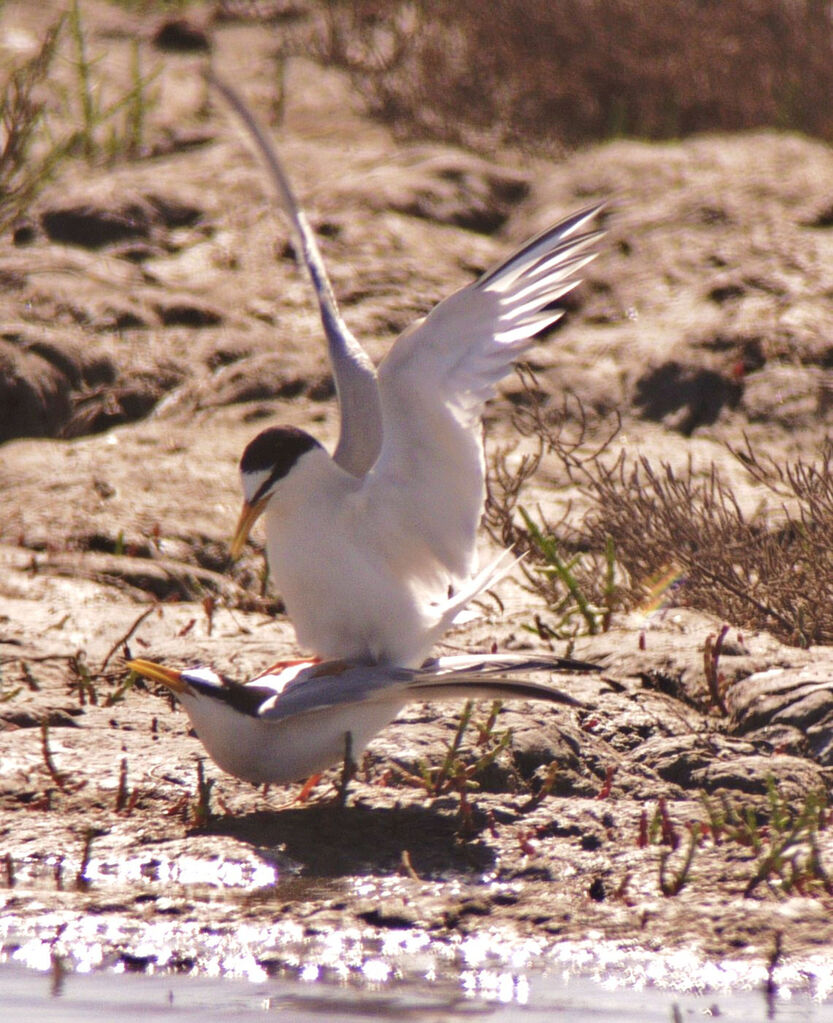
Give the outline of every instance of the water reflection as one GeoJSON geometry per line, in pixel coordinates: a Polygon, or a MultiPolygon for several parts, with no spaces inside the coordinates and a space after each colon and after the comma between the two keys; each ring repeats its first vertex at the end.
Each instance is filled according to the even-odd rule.
{"type": "MultiPolygon", "coordinates": [[[[428,1023],[439,1020],[454,1023],[483,1019],[495,1023],[550,1023],[554,1019],[568,1019],[573,1023],[677,1023],[706,1018],[718,1018],[725,1023],[767,1018],[767,1003],[762,989],[706,994],[682,994],[646,986],[639,990],[612,988],[582,977],[555,972],[520,977],[504,971],[478,975],[474,991],[449,980],[409,982],[386,981],[388,974],[364,986],[268,980],[257,984],[229,980],[167,976],[150,977],[108,973],[72,974],[56,964],[50,972],[40,973],[6,963],[0,966],[0,1013],[5,1020],[48,1019],[52,1023],[106,1023],[118,1018],[121,1023],[145,1023],[149,1015],[161,1023],[193,1020],[202,1023],[280,1019],[301,1023],[320,1023],[324,1020],[348,1020],[352,1023],[428,1023]]],[[[803,994],[774,1001],[771,1018],[778,1023],[818,1023],[833,1018],[832,1008],[803,994]]]]}

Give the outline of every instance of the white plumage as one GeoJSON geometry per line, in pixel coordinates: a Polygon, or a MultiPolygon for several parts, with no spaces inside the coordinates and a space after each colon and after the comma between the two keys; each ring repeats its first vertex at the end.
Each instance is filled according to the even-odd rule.
{"type": "Polygon", "coordinates": [[[283,427],[264,431],[246,449],[240,463],[245,503],[231,547],[236,557],[257,517],[265,512],[267,556],[272,580],[281,594],[301,647],[321,657],[400,665],[419,665],[468,599],[492,585],[512,567],[502,558],[477,575],[476,536],[485,498],[485,472],[481,422],[483,407],[497,384],[534,343],[534,338],[564,315],[555,303],[579,283],[578,271],[596,255],[589,249],[602,232],[586,230],[602,206],[584,208],[541,234],[477,280],[446,299],[401,335],[376,371],[341,319],[315,240],[295,200],[277,156],[243,104],[228,86],[215,82],[253,134],[289,216],[321,309],[341,411],[341,433],[332,457],[305,432],[283,427]]]}

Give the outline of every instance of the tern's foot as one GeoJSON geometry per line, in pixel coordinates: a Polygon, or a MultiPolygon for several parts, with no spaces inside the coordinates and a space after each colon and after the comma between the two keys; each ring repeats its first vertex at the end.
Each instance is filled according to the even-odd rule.
{"type": "Polygon", "coordinates": [[[293,807],[306,804],[309,800],[322,775],[318,773],[309,777],[303,784],[297,794],[285,802],[278,805],[273,809],[280,811],[293,807]]]}

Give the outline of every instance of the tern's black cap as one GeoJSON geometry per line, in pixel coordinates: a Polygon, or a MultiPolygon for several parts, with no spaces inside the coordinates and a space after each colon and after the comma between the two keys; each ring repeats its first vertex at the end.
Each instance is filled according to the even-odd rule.
{"type": "Polygon", "coordinates": [[[268,478],[260,489],[263,493],[276,482],[287,475],[301,456],[313,448],[321,446],[317,440],[303,430],[288,426],[268,428],[259,434],[246,446],[240,461],[240,470],[242,474],[259,473],[269,473],[268,478]]]}

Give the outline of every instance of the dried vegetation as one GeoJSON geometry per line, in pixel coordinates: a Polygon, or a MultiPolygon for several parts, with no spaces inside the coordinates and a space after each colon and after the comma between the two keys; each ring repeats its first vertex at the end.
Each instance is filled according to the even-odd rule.
{"type": "Polygon", "coordinates": [[[137,40],[132,44],[131,83],[129,90],[102,102],[104,76],[97,65],[100,54],[92,52],[80,1],[73,0],[64,15],[55,20],[45,33],[39,48],[33,54],[0,67],[0,234],[27,212],[34,198],[66,159],[80,155],[90,164],[136,158],[144,153],[144,119],[153,100],[149,88],[152,76],[143,76],[137,40]],[[59,83],[55,65],[67,59],[74,70],[70,86],[59,83]]]}
{"type": "Polygon", "coordinates": [[[556,615],[556,628],[538,622],[539,633],[550,629],[557,637],[607,628],[613,610],[676,603],[708,611],[747,629],[768,629],[785,642],[804,647],[833,642],[833,441],[826,438],[817,457],[781,464],[761,453],[748,439],[745,447],[731,451],[748,473],[771,494],[771,500],[751,515],[743,510],[732,490],[714,466],[706,476],[696,473],[691,463],[681,473],[667,463],[653,464],[644,457],[605,457],[615,429],[609,431],[600,446],[588,452],[585,442],[589,424],[581,418],[578,435],[563,409],[554,418],[534,404],[515,416],[517,430],[536,441],[538,450],[513,464],[506,450],[492,457],[487,525],[495,538],[529,554],[524,567],[528,584],[543,596],[556,615]],[[538,521],[519,503],[523,484],[537,469],[545,454],[555,455],[591,504],[580,523],[538,521]]]}
{"type": "Polygon", "coordinates": [[[44,88],[56,51],[61,26],[59,22],[50,29],[37,53],[11,70],[6,76],[0,94],[0,232],[4,231],[26,208],[66,151],[66,145],[58,143],[44,145],[40,138],[44,126],[46,106],[44,88]]]}
{"type": "Polygon", "coordinates": [[[731,131],[764,126],[789,127],[828,139],[833,138],[833,111],[828,100],[833,87],[833,36],[829,6],[816,0],[739,0],[728,5],[717,0],[680,0],[672,5],[624,0],[564,0],[556,6],[543,0],[497,0],[485,9],[477,0],[408,0],[385,4],[372,0],[323,4],[311,45],[323,61],[347,69],[371,112],[405,135],[430,136],[487,148],[504,142],[546,150],[625,134],[660,140],[713,129],[731,131]]]}

